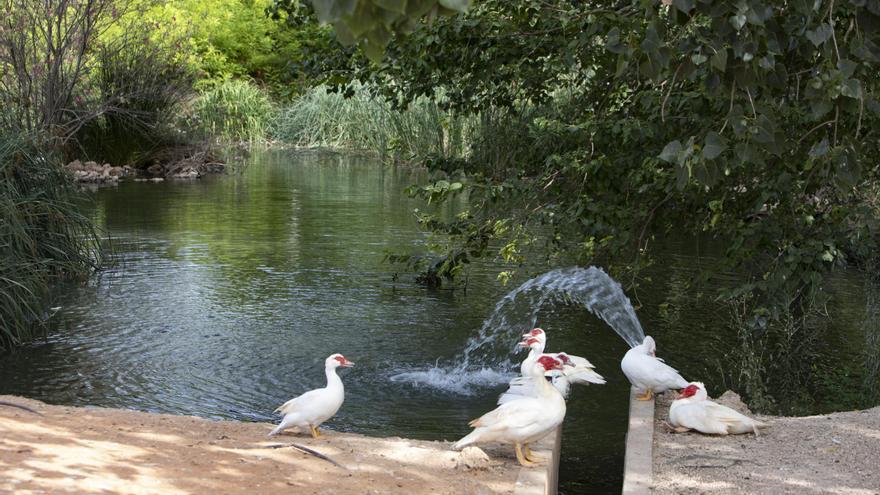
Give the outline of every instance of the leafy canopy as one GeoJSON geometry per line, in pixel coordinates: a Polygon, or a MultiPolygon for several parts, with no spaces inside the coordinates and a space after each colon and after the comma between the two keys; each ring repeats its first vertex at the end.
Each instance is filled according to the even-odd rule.
{"type": "Polygon", "coordinates": [[[880,0],[771,2],[760,0],[716,1],[704,0],[588,2],[487,0],[475,3],[466,15],[440,18],[393,44],[380,64],[359,66],[358,79],[382,83],[388,96],[406,101],[444,87],[450,106],[461,111],[509,109],[505,132],[515,132],[516,140],[506,139],[506,154],[485,154],[485,141],[504,135],[486,136],[467,161],[432,161],[440,180],[460,182],[466,186],[448,196],[468,193],[476,206],[451,223],[425,218],[430,227],[459,237],[460,246],[446,255],[468,260],[485,254],[493,239],[503,241],[501,255],[515,262],[522,247],[539,242],[558,256],[571,256],[584,261],[608,255],[630,270],[650,261],[650,238],[667,230],[713,235],[728,244],[727,263],[748,268],[755,278],[738,291],[756,291],[785,301],[818,294],[823,274],[833,267],[866,255],[875,247],[877,226],[869,200],[878,179],[873,160],[878,151],[877,61],[880,56],[880,0]]]}

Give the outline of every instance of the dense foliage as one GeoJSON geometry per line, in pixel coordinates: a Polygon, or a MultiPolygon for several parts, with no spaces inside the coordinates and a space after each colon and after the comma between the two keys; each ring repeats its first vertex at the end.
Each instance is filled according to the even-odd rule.
{"type": "Polygon", "coordinates": [[[763,386],[781,376],[808,375],[810,348],[822,326],[815,324],[825,302],[824,277],[833,269],[869,259],[877,247],[878,122],[877,69],[880,53],[880,4],[877,0],[768,2],[763,0],[714,1],[702,0],[590,2],[586,1],[476,1],[468,14],[439,19],[394,44],[379,65],[362,65],[358,77],[384,89],[392,100],[406,102],[444,87],[450,107],[491,112],[508,109],[510,120],[482,138],[509,144],[501,155],[475,152],[465,160],[431,160],[437,181],[412,191],[432,203],[468,193],[473,208],[449,222],[425,214],[424,225],[457,241],[446,253],[443,269],[452,275],[470,260],[494,252],[513,262],[527,261],[530,247],[539,246],[553,264],[563,257],[585,262],[602,259],[621,273],[635,274],[652,260],[654,240],[673,232],[712,236],[727,246],[722,264],[745,275],[742,283],[715,293],[725,300],[737,300],[743,348],[767,348],[755,374],[763,386]]]}
{"type": "Polygon", "coordinates": [[[100,259],[97,244],[97,238],[90,219],[80,214],[74,202],[76,195],[75,187],[54,155],[43,153],[40,148],[24,139],[8,135],[0,135],[0,350],[30,339],[40,330],[51,312],[48,306],[51,286],[60,282],[87,279],[100,259]]]}

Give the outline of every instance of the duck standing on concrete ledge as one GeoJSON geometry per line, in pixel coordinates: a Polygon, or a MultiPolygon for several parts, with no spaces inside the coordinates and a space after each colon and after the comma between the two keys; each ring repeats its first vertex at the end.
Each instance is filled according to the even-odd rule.
{"type": "Polygon", "coordinates": [[[621,362],[621,369],[633,386],[644,392],[641,396],[635,397],[639,400],[650,400],[654,393],[661,393],[670,389],[682,389],[688,386],[688,382],[673,368],[664,363],[662,359],[656,357],[656,345],[652,337],[646,336],[641,344],[634,347],[627,352],[621,362]]]}
{"type": "Polygon", "coordinates": [[[279,425],[269,433],[269,437],[275,435],[290,427],[309,428],[313,437],[317,439],[320,435],[318,429],[319,425],[335,415],[344,401],[344,389],[343,384],[336,372],[337,367],[351,367],[355,365],[341,354],[334,354],[325,359],[325,372],[327,379],[326,387],[309,391],[279,406],[275,411],[285,415],[279,425]]]}
{"type": "Polygon", "coordinates": [[[562,424],[566,410],[565,401],[561,395],[544,377],[544,373],[553,369],[562,369],[562,361],[548,356],[541,356],[529,371],[536,393],[536,397],[525,397],[505,403],[470,423],[474,430],[455,444],[453,448],[458,450],[475,443],[492,442],[513,443],[518,461],[524,466],[531,466],[541,459],[531,452],[529,444],[542,439],[562,424]]]}
{"type": "Polygon", "coordinates": [[[691,382],[671,405],[669,412],[669,421],[675,431],[680,433],[691,430],[695,430],[702,433],[722,435],[750,433],[759,434],[759,429],[768,428],[766,424],[748,417],[728,407],[709,400],[704,384],[700,382],[691,382]]]}

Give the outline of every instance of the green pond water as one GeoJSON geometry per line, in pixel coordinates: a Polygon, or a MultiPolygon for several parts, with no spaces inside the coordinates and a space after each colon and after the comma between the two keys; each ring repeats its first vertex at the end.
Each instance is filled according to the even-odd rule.
{"type": "MultiPolygon", "coordinates": [[[[117,407],[248,421],[277,421],[271,410],[291,397],[324,384],[323,361],[330,353],[341,352],[358,365],[341,373],[346,386],[346,402],[327,428],[369,435],[454,440],[468,433],[467,421],[491,409],[514,369],[497,363],[521,360],[510,340],[509,351],[490,358],[460,376],[449,372],[470,337],[477,333],[499,299],[517,284],[504,288],[494,280],[498,267],[487,261],[471,269],[466,290],[431,290],[415,284],[408,275],[392,278],[394,269],[381,261],[388,251],[414,251],[427,242],[411,211],[420,205],[406,199],[402,189],[420,179],[420,172],[384,166],[371,159],[341,154],[255,151],[242,175],[213,177],[193,182],[126,183],[93,191],[93,213],[113,244],[117,259],[87,286],[61,293],[49,338],[0,356],[0,393],[22,395],[55,404],[117,407]],[[426,383],[399,377],[432,370],[440,372],[426,383]]],[[[549,333],[549,350],[563,350],[590,358],[609,383],[574,390],[564,428],[560,490],[566,494],[620,492],[629,388],[618,364],[629,345],[581,306],[563,305],[542,309],[537,322],[549,333]]],[[[715,394],[725,383],[722,355],[735,343],[718,331],[729,315],[694,303],[682,286],[699,266],[711,266],[711,256],[695,256],[692,242],[667,241],[667,257],[640,291],[638,315],[647,332],[658,339],[658,353],[692,379],[704,379],[715,394]],[[657,308],[670,300],[676,301],[672,313],[657,308]]],[[[817,396],[809,408],[820,411],[840,406],[835,390],[860,388],[870,355],[865,353],[864,290],[859,274],[834,279],[835,299],[841,307],[816,372],[828,374],[828,397],[817,396]]]]}

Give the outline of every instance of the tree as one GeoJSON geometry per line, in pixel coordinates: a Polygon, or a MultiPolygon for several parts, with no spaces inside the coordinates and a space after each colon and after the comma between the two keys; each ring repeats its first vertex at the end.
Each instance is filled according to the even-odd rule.
{"type": "MultiPolygon", "coordinates": [[[[746,282],[718,294],[725,300],[748,297],[746,336],[756,339],[788,324],[804,331],[824,300],[823,277],[834,269],[870,258],[877,247],[878,139],[877,65],[880,58],[880,0],[770,2],[765,0],[583,1],[483,1],[475,3],[469,14],[439,19],[392,44],[382,63],[361,66],[358,78],[382,84],[389,97],[405,102],[442,86],[452,108],[502,116],[486,128],[467,161],[431,160],[438,182],[412,190],[415,195],[436,201],[468,193],[473,208],[450,221],[423,215],[424,225],[457,241],[444,255],[449,273],[500,244],[498,254],[515,263],[527,255],[529,247],[540,243],[552,264],[564,256],[584,262],[606,259],[621,273],[635,273],[651,260],[653,238],[674,230],[695,235],[712,235],[728,246],[723,262],[747,275],[746,282]],[[455,191],[438,185],[462,183],[455,191]]],[[[769,352],[765,380],[771,380],[773,361],[782,354],[769,352]]],[[[782,357],[797,359],[794,348],[782,357]]]]}

